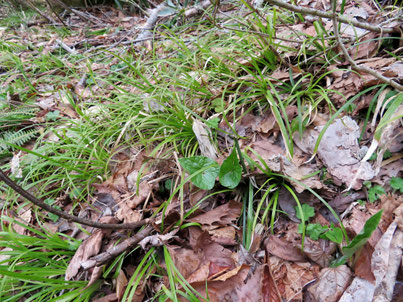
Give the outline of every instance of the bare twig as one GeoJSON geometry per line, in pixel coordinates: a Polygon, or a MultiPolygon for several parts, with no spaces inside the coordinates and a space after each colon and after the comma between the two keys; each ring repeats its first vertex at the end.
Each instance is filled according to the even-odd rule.
{"type": "Polygon", "coordinates": [[[161,10],[165,8],[165,4],[164,2],[160,4],[156,7],[156,8],[152,10],[150,15],[144,27],[142,32],[140,33],[136,39],[137,40],[141,40],[147,38],[149,38],[151,36],[155,26],[158,20],[158,15],[161,10]]]}
{"type": "MultiPolygon", "coordinates": [[[[185,11],[184,14],[185,17],[188,18],[189,18],[198,14],[202,12],[208,7],[212,4],[212,2],[209,0],[205,0],[198,5],[185,11]]],[[[214,4],[214,1],[213,3],[214,4]]]]}
{"type": "Polygon", "coordinates": [[[73,49],[67,45],[59,39],[57,39],[56,42],[65,50],[69,53],[75,55],[77,54],[77,51],[73,49]]]}
{"type": "Polygon", "coordinates": [[[97,255],[82,263],[81,262],[81,266],[86,270],[96,266],[100,266],[108,262],[125,251],[137,244],[143,239],[150,234],[153,229],[151,226],[147,226],[147,227],[140,231],[136,234],[117,245],[112,247],[107,251],[97,255]]]}
{"type": "Polygon", "coordinates": [[[28,5],[33,9],[39,14],[50,22],[52,23],[56,23],[55,20],[54,20],[49,16],[48,16],[45,14],[38,8],[33,4],[31,0],[27,0],[28,5]]]}
{"type": "MultiPolygon", "coordinates": [[[[299,13],[307,15],[311,15],[329,19],[332,19],[335,14],[323,11],[303,7],[290,4],[280,0],[267,0],[269,4],[273,4],[286,9],[299,13]]],[[[366,23],[357,21],[353,19],[342,16],[336,16],[338,21],[342,23],[350,24],[356,27],[379,33],[393,33],[398,31],[397,29],[378,26],[373,25],[366,23]]]]}
{"type": "Polygon", "coordinates": [[[68,27],[62,19],[57,13],[54,9],[53,5],[51,4],[49,0],[46,0],[46,2],[51,10],[54,14],[59,20],[63,25],[63,26],[68,27]]]}
{"type": "Polygon", "coordinates": [[[95,222],[93,221],[75,216],[55,208],[43,202],[25,190],[13,181],[0,169],[0,180],[2,180],[11,188],[16,192],[29,201],[41,208],[49,212],[58,216],[66,219],[66,220],[75,222],[80,224],[102,229],[115,229],[113,230],[122,229],[134,229],[147,224],[152,220],[148,219],[144,219],[135,223],[115,224],[107,224],[95,222]]]}
{"type": "Polygon", "coordinates": [[[396,90],[403,91],[403,86],[399,84],[395,81],[390,78],[384,76],[378,72],[366,66],[360,66],[352,59],[343,43],[339,34],[337,18],[337,13],[336,15],[335,8],[336,4],[334,2],[336,1],[332,0],[333,10],[333,18],[332,18],[334,33],[340,47],[346,60],[351,64],[353,69],[359,72],[361,72],[369,74],[373,76],[383,82],[395,88],[396,90]]]}
{"type": "Polygon", "coordinates": [[[70,7],[60,0],[53,0],[56,2],[62,7],[66,10],[73,14],[76,14],[81,20],[85,22],[89,21],[95,24],[99,24],[98,23],[91,20],[86,17],[80,12],[76,10],[71,9],[70,7]]]}

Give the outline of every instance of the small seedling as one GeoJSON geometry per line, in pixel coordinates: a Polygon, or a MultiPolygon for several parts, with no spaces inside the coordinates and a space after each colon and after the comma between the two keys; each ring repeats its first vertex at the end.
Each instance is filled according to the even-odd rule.
{"type": "Polygon", "coordinates": [[[399,193],[403,193],[403,178],[397,177],[392,177],[390,181],[390,186],[395,190],[401,192],[399,193]]]}
{"type": "MultiPolygon", "coordinates": [[[[317,240],[320,238],[327,239],[336,243],[341,244],[343,240],[343,233],[341,229],[337,227],[336,228],[332,222],[331,227],[325,226],[318,224],[306,224],[306,234],[313,240],[317,240]]],[[[304,203],[301,207],[303,212],[303,218],[304,222],[308,222],[310,218],[315,216],[314,208],[304,203]]],[[[298,233],[303,234],[303,223],[298,224],[298,233]]],[[[297,207],[296,208],[296,217],[302,220],[302,216],[297,207]]]]}
{"type": "Polygon", "coordinates": [[[368,198],[371,203],[372,203],[379,199],[381,195],[382,195],[386,194],[384,188],[378,185],[376,185],[372,187],[368,190],[368,198]]]}
{"type": "Polygon", "coordinates": [[[46,114],[46,120],[49,121],[53,121],[57,120],[60,116],[60,111],[58,110],[54,110],[56,111],[51,111],[46,114]]]}
{"type": "Polygon", "coordinates": [[[303,218],[305,222],[309,220],[309,218],[314,217],[315,213],[314,212],[314,208],[306,204],[302,204],[301,208],[302,208],[303,215],[302,216],[298,208],[296,208],[296,217],[302,220],[303,218]]]}
{"type": "Polygon", "coordinates": [[[372,183],[368,181],[366,181],[362,184],[368,189],[368,200],[372,203],[379,199],[381,195],[386,194],[385,190],[380,186],[378,185],[372,186],[372,183]]]}
{"type": "Polygon", "coordinates": [[[336,228],[332,222],[331,226],[332,227],[328,229],[328,231],[323,234],[327,239],[334,242],[338,244],[341,244],[343,240],[343,234],[341,229],[337,227],[336,228]]]}

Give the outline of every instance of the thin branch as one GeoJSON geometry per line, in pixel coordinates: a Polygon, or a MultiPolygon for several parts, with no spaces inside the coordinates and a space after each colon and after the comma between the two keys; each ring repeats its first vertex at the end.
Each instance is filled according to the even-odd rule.
{"type": "Polygon", "coordinates": [[[53,5],[50,2],[50,0],[46,0],[46,2],[48,5],[50,9],[59,20],[63,25],[63,26],[68,27],[62,19],[57,13],[54,9],[53,5]]]}
{"type": "Polygon", "coordinates": [[[112,229],[116,230],[121,229],[134,229],[147,224],[152,220],[148,219],[144,219],[135,223],[115,224],[107,224],[95,222],[93,221],[75,216],[55,208],[45,203],[34,196],[21,187],[13,181],[0,169],[0,180],[2,180],[11,188],[20,195],[25,198],[32,203],[45,210],[60,217],[65,218],[66,220],[93,227],[103,229],[112,229]]]}
{"type": "Polygon", "coordinates": [[[337,15],[335,11],[335,2],[334,0],[332,1],[333,7],[333,17],[332,19],[334,31],[335,36],[346,60],[351,64],[353,69],[359,72],[366,73],[371,75],[383,82],[391,86],[397,90],[402,91],[403,91],[403,86],[399,84],[395,81],[390,78],[384,76],[378,72],[366,66],[360,66],[352,59],[343,43],[339,34],[337,18],[337,15]]]}
{"type": "Polygon", "coordinates": [[[81,266],[86,270],[96,266],[100,266],[108,262],[125,251],[137,244],[143,239],[150,234],[153,229],[151,226],[147,226],[147,227],[135,234],[131,237],[122,242],[115,246],[114,246],[107,251],[97,255],[91,258],[86,261],[81,263],[81,266]]]}
{"type": "Polygon", "coordinates": [[[88,21],[94,24],[98,25],[98,23],[86,17],[80,12],[76,10],[71,9],[71,8],[62,1],[60,0],[53,0],[63,8],[73,14],[77,15],[82,21],[86,22],[88,21]]]}
{"type": "Polygon", "coordinates": [[[33,9],[39,14],[46,19],[51,23],[56,23],[55,20],[54,20],[49,16],[48,16],[44,13],[37,7],[32,2],[31,0],[27,0],[29,6],[33,9]]]}
{"type": "MultiPolygon", "coordinates": [[[[210,0],[206,0],[191,8],[186,10],[184,13],[185,18],[189,18],[201,13],[211,5],[214,4],[215,6],[215,2],[213,1],[212,3],[210,0]]],[[[218,3],[219,5],[219,2],[218,3]]]]}
{"type": "MultiPolygon", "coordinates": [[[[268,3],[273,4],[286,9],[299,13],[307,15],[311,15],[329,19],[332,19],[335,14],[322,11],[314,9],[307,8],[286,3],[286,2],[279,0],[267,0],[268,3]]],[[[337,21],[342,22],[340,23],[350,24],[356,27],[379,33],[391,33],[398,32],[398,30],[394,28],[390,28],[377,26],[362,22],[357,21],[353,19],[342,16],[337,16],[337,21]]]]}

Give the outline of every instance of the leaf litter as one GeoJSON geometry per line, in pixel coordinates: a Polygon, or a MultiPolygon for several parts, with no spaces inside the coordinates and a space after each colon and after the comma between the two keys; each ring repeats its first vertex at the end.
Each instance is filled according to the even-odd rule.
{"type": "MultiPolygon", "coordinates": [[[[376,129],[366,129],[364,138],[362,113],[370,107],[372,100],[363,93],[357,111],[337,118],[329,124],[316,151],[315,145],[333,110],[325,106],[314,109],[301,136],[295,132],[290,139],[295,146],[291,159],[284,138],[272,110],[263,107],[244,114],[245,106],[227,119],[238,119],[234,129],[237,133],[242,151],[257,163],[263,161],[272,172],[287,175],[299,202],[311,205],[315,210],[312,222],[320,221],[322,225],[330,225],[331,221],[321,215],[319,203],[312,194],[311,189],[323,196],[341,217],[350,239],[361,233],[364,223],[383,206],[385,210],[380,224],[361,248],[359,257],[335,268],[329,266],[343,248],[324,238],[316,240],[306,237],[301,251],[302,237],[296,228],[302,218],[296,214],[296,198],[281,186],[279,206],[283,212],[271,229],[266,219],[263,234],[253,233],[256,248],[247,251],[243,246],[242,221],[246,206],[239,191],[209,196],[209,192],[217,187],[218,166],[192,181],[202,183],[210,173],[214,176],[208,185],[195,192],[191,185],[184,185],[181,198],[172,198],[164,215],[157,211],[173,191],[172,183],[180,180],[173,156],[159,166],[157,157],[147,147],[141,152],[128,148],[115,152],[110,164],[110,177],[94,185],[90,217],[108,223],[137,222],[156,213],[151,233],[138,243],[141,248],[130,250],[123,248],[120,252],[133,251],[134,257],[122,261],[113,278],[115,284],[113,293],[101,290],[94,301],[121,301],[128,287],[128,281],[140,267],[140,260],[148,250],[166,248],[178,272],[200,297],[207,297],[211,301],[367,301],[375,300],[391,301],[398,273],[402,250],[402,216],[401,197],[388,185],[392,177],[401,177],[401,159],[397,157],[386,165],[383,155],[387,148],[397,156],[402,149],[394,138],[401,136],[401,120],[397,119],[392,128],[384,132],[380,142],[384,148],[378,153],[378,163],[362,162],[376,129]],[[365,200],[368,195],[367,181],[387,186],[389,194],[380,196],[380,201],[363,206],[356,200],[365,200]],[[182,222],[189,225],[182,229],[177,223],[190,208],[191,212],[182,222]],[[166,181],[166,175],[170,175],[171,186],[166,181]],[[352,187],[347,193],[342,191],[347,187],[352,187]]],[[[109,63],[94,62],[90,65],[65,61],[66,68],[50,70],[35,76],[36,91],[31,95],[40,111],[33,120],[39,129],[48,114],[56,111],[68,121],[64,124],[69,132],[69,120],[77,121],[81,116],[70,100],[92,103],[84,112],[94,124],[108,121],[110,113],[94,101],[100,95],[112,97],[115,87],[106,81],[99,80],[94,83],[86,77],[90,71],[106,78],[120,61],[113,57],[109,63]],[[49,85],[47,76],[66,76],[69,67],[82,76],[80,80],[70,77],[63,88],[49,85]]],[[[60,38],[48,35],[45,28],[34,26],[41,34],[28,38],[22,29],[18,38],[1,31],[1,38],[10,43],[32,43],[46,55],[62,49],[73,54],[87,54],[91,51],[106,48],[112,53],[142,30],[139,26],[150,22],[141,16],[125,16],[118,10],[105,11],[100,8],[90,14],[103,21],[89,31],[82,30],[79,35],[60,38]]],[[[97,267],[93,261],[110,252],[123,240],[133,235],[122,231],[114,232],[85,228],[91,235],[84,239],[67,266],[65,280],[89,280],[88,286],[103,278],[102,272],[113,258],[97,267]],[[89,267],[90,277],[81,274],[89,267]]],[[[370,67],[384,75],[402,81],[401,64],[395,57],[388,57],[381,53],[377,33],[348,24],[341,24],[341,36],[357,46],[350,47],[349,54],[360,64],[370,67]]],[[[338,61],[326,67],[329,72],[322,83],[329,90],[331,99],[338,108],[368,87],[379,84],[378,78],[351,70],[346,62],[338,61]]],[[[200,160],[193,172],[208,164],[225,161],[225,154],[236,154],[234,136],[226,135],[232,129],[221,119],[218,127],[224,131],[215,137],[208,124],[195,117],[190,124],[201,153],[212,161],[200,160]]],[[[302,42],[319,36],[320,32],[307,17],[307,22],[291,25],[278,25],[275,41],[283,45],[279,55],[289,60],[294,59],[302,42]]],[[[377,13],[377,7],[366,3],[356,4],[346,1],[345,15],[358,21],[385,22],[388,29],[397,25],[377,13]]],[[[147,277],[140,278],[134,301],[144,301],[157,293],[158,284],[169,289],[168,277],[155,274],[155,266],[147,277]]],[[[239,73],[239,66],[225,57],[232,55],[245,68],[253,67],[260,58],[259,50],[251,56],[251,60],[245,60],[243,53],[216,48],[217,55],[225,53],[221,59],[239,73]]],[[[272,71],[271,81],[283,84],[295,84],[308,67],[301,64],[292,76],[284,67],[272,71]]],[[[165,113],[171,104],[157,101],[148,93],[143,108],[146,114],[165,113]]],[[[212,87],[215,83],[202,75],[198,82],[219,94],[225,103],[231,101],[223,94],[224,87],[212,87]]],[[[328,11],[330,4],[326,1],[300,1],[299,6],[328,11]]],[[[80,28],[88,28],[75,14],[66,14],[65,23],[80,28]]],[[[298,116],[299,107],[290,104],[281,116],[292,121],[298,116]]],[[[29,208],[18,215],[21,223],[38,224],[29,208]]],[[[245,185],[246,177],[254,177],[258,184],[264,173],[258,169],[249,176],[243,172],[241,186],[245,185]]],[[[162,257],[155,260],[159,269],[167,271],[168,261],[162,257]]],[[[13,227],[18,234],[33,234],[14,222],[13,227]]],[[[29,62],[31,53],[22,50],[20,60],[29,62]]],[[[322,28],[331,31],[331,21],[323,19],[322,28]]],[[[130,140],[123,125],[120,140],[130,140]]],[[[139,50],[145,52],[153,46],[149,44],[139,50]]],[[[71,234],[73,229],[65,227],[64,233],[71,234]]],[[[17,78],[9,78],[6,84],[14,83],[17,78]]],[[[61,204],[66,211],[72,205],[61,204]]],[[[308,81],[304,78],[299,84],[306,85],[308,81]]],[[[9,98],[20,98],[15,92],[9,98]]],[[[307,50],[316,50],[312,43],[307,50]]],[[[381,116],[373,121],[380,124],[381,116]]],[[[254,167],[248,161],[248,170],[254,167]]],[[[177,289],[185,288],[181,282],[177,289]]],[[[389,17],[393,21],[394,10],[389,17]]]]}

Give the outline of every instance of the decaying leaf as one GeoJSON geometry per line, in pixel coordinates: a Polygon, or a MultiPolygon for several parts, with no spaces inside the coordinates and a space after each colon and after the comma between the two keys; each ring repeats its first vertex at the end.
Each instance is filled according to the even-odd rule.
{"type": "Polygon", "coordinates": [[[298,301],[302,301],[303,296],[302,289],[316,278],[319,271],[319,266],[308,263],[294,263],[283,260],[273,255],[270,259],[271,269],[273,276],[274,280],[276,280],[277,286],[280,292],[282,297],[288,301],[293,300],[298,301]]]}
{"type": "Polygon", "coordinates": [[[290,261],[302,262],[306,260],[306,259],[300,248],[296,247],[292,244],[273,235],[269,235],[265,242],[265,246],[268,253],[276,256],[282,259],[290,261]]]}
{"type": "Polygon", "coordinates": [[[199,148],[203,156],[204,155],[213,160],[217,160],[217,152],[214,146],[211,142],[211,136],[210,129],[202,122],[196,119],[194,119],[192,129],[195,134],[199,144],[199,148]]]}
{"type": "MultiPolygon", "coordinates": [[[[361,152],[358,143],[358,139],[360,135],[360,130],[357,124],[351,117],[346,116],[341,119],[336,119],[328,128],[323,136],[318,149],[317,154],[332,176],[336,185],[341,185],[342,183],[349,185],[352,178],[360,168],[361,171],[352,187],[357,190],[360,189],[364,180],[370,180],[375,176],[375,172],[368,162],[361,163],[361,152]]],[[[319,126],[304,132],[301,140],[298,136],[293,137],[296,143],[305,153],[313,154],[314,148],[320,132],[324,127],[319,126]]]]}
{"type": "Polygon", "coordinates": [[[349,268],[345,265],[342,265],[335,268],[326,268],[322,269],[319,275],[318,280],[313,286],[309,287],[307,294],[311,296],[312,301],[319,302],[336,302],[340,297],[343,293],[347,286],[349,285],[352,274],[349,268]]]}
{"type": "Polygon", "coordinates": [[[337,247],[336,243],[331,241],[320,239],[318,241],[314,241],[309,238],[305,238],[304,249],[304,254],[310,259],[318,264],[322,267],[328,267],[330,262],[333,258],[331,255],[336,251],[337,247]]]}
{"type": "Polygon", "coordinates": [[[16,233],[21,235],[25,235],[28,234],[28,230],[23,225],[27,225],[31,222],[32,218],[32,213],[31,209],[25,210],[26,209],[22,209],[19,214],[16,220],[23,224],[21,225],[16,223],[13,224],[13,227],[16,233]]]}
{"type": "MultiPolygon", "coordinates": [[[[253,271],[249,265],[243,265],[228,273],[228,278],[221,278],[224,280],[208,281],[207,284],[209,301],[213,302],[232,301],[241,301],[250,302],[254,301],[271,302],[279,302],[281,300],[272,287],[267,265],[262,265],[253,271]]],[[[206,283],[202,282],[197,282],[190,285],[197,290],[201,296],[206,297],[206,283]]],[[[187,301],[182,299],[179,301],[187,301]]]]}
{"type": "Polygon", "coordinates": [[[66,271],[65,280],[70,280],[75,277],[81,267],[81,263],[89,259],[90,257],[98,254],[101,248],[102,240],[104,235],[101,230],[96,230],[92,235],[82,242],[69,264],[69,265],[66,271]]]}
{"type": "Polygon", "coordinates": [[[188,221],[195,222],[202,224],[203,226],[215,228],[219,226],[227,226],[235,222],[241,214],[242,204],[234,201],[230,201],[221,206],[219,206],[205,213],[188,219],[188,221]]]}
{"type": "Polygon", "coordinates": [[[346,290],[340,299],[339,302],[362,301],[391,301],[394,287],[398,270],[400,265],[403,245],[403,233],[397,227],[397,223],[393,222],[377,244],[373,253],[370,265],[375,278],[375,284],[359,277],[355,277],[352,283],[346,290]]]}
{"type": "MultiPolygon", "coordinates": [[[[317,169],[316,167],[309,164],[297,164],[296,157],[293,162],[287,159],[284,149],[268,140],[261,140],[251,144],[250,147],[255,150],[273,172],[281,172],[302,183],[311,188],[319,189],[323,187],[316,173],[317,169]],[[307,175],[312,175],[311,177],[307,177],[307,175]]],[[[290,180],[296,191],[300,193],[305,190],[305,187],[298,183],[290,180]]],[[[259,159],[252,153],[249,155],[259,163],[259,159]]]]}
{"type": "Polygon", "coordinates": [[[128,283],[128,281],[126,277],[126,275],[123,270],[120,270],[118,276],[116,280],[116,295],[120,301],[123,296],[125,289],[128,283]]]}

